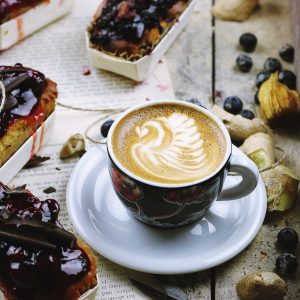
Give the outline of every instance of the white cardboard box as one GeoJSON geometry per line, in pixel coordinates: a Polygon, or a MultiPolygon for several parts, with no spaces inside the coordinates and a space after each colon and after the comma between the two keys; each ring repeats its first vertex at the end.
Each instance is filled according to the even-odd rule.
{"type": "Polygon", "coordinates": [[[72,8],[75,0],[50,0],[40,4],[17,17],[6,22],[0,25],[0,51],[8,48],[22,40],[31,34],[64,15],[69,12],[72,8]]]}
{"type": "Polygon", "coordinates": [[[7,185],[11,179],[19,172],[30,159],[33,155],[37,153],[49,139],[51,135],[54,128],[55,112],[53,112],[39,128],[35,132],[19,149],[0,169],[0,181],[7,185]]]}
{"type": "Polygon", "coordinates": [[[93,65],[97,68],[102,69],[116,73],[132,79],[136,81],[143,81],[153,70],[163,55],[185,26],[187,23],[188,19],[192,12],[197,1],[198,0],[192,0],[188,6],[171,28],[168,32],[156,46],[150,54],[145,56],[134,62],[130,61],[110,55],[109,55],[91,47],[90,45],[88,32],[86,32],[86,44],[90,59],[93,65]]]}

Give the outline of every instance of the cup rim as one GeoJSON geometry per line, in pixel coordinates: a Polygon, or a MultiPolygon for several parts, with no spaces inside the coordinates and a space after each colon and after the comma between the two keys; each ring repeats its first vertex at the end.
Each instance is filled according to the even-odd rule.
{"type": "Polygon", "coordinates": [[[195,185],[206,181],[218,174],[225,165],[230,157],[232,149],[232,145],[230,136],[223,122],[210,112],[209,110],[198,105],[181,100],[176,100],[160,99],[158,100],[152,100],[152,101],[136,105],[130,108],[123,112],[116,118],[111,127],[108,134],[107,139],[107,150],[109,155],[111,159],[122,172],[128,175],[134,179],[145,184],[157,187],[166,188],[176,188],[187,187],[195,185]],[[136,175],[129,170],[119,161],[114,153],[112,145],[112,139],[113,133],[119,122],[124,118],[130,113],[148,106],[160,105],[161,104],[177,104],[192,108],[201,112],[214,121],[221,130],[226,141],[226,148],[222,162],[219,165],[211,174],[198,180],[182,183],[177,184],[173,183],[161,183],[154,181],[148,180],[136,175]]]}

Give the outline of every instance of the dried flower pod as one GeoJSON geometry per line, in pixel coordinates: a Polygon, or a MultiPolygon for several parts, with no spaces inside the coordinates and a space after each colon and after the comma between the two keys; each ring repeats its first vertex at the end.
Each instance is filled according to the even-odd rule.
{"type": "Polygon", "coordinates": [[[291,208],[294,205],[297,195],[299,180],[295,174],[287,167],[281,164],[275,165],[274,147],[272,139],[270,135],[263,133],[257,133],[246,139],[244,143],[240,148],[257,166],[261,173],[266,189],[267,195],[268,211],[284,211],[291,208]]]}
{"type": "Polygon", "coordinates": [[[266,133],[259,132],[252,135],[246,139],[240,148],[244,153],[248,155],[251,160],[256,164],[259,170],[261,170],[272,166],[275,162],[275,152],[273,140],[271,135],[266,133]]]}
{"type": "Polygon", "coordinates": [[[260,0],[219,0],[214,6],[212,10],[212,14],[217,18],[224,20],[235,21],[243,21],[249,18],[252,13],[256,7],[259,1],[260,0]]]}
{"type": "Polygon", "coordinates": [[[260,273],[255,273],[247,275],[244,277],[237,283],[236,288],[238,295],[244,300],[282,300],[287,293],[288,289],[285,281],[281,278],[275,273],[271,272],[258,272],[260,273]]]}
{"type": "Polygon", "coordinates": [[[78,156],[82,155],[85,151],[85,142],[83,137],[79,134],[74,134],[76,135],[71,136],[68,140],[64,145],[60,152],[60,158],[63,159],[69,158],[71,157],[78,156]]]}
{"type": "Polygon", "coordinates": [[[294,90],[289,89],[287,86],[279,82],[278,77],[278,73],[272,73],[268,80],[263,83],[260,88],[258,96],[260,104],[260,109],[263,116],[267,121],[271,127],[278,127],[287,126],[293,122],[297,120],[300,114],[300,98],[298,93],[294,90]]]}

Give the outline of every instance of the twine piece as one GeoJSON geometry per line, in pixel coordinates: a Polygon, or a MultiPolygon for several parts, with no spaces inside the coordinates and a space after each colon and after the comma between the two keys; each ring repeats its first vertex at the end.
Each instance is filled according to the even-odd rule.
{"type": "MultiPolygon", "coordinates": [[[[263,173],[264,172],[275,168],[279,165],[285,160],[287,156],[284,152],[284,150],[279,147],[275,146],[275,150],[276,149],[283,153],[282,157],[276,162],[270,166],[259,171],[259,173],[263,173]]],[[[241,175],[235,172],[229,172],[228,175],[231,176],[239,176],[241,175]]]]}
{"type": "Polygon", "coordinates": [[[112,112],[121,110],[125,110],[129,107],[119,108],[103,108],[99,109],[95,108],[91,108],[85,107],[75,106],[63,103],[59,101],[55,102],[60,106],[65,108],[79,111],[92,112],[112,112]]]}
{"type": "Polygon", "coordinates": [[[261,170],[260,169],[260,173],[267,171],[271,169],[273,169],[279,165],[285,160],[287,156],[284,152],[284,150],[279,147],[275,146],[275,150],[276,149],[283,153],[282,157],[276,162],[269,167],[265,168],[261,170]]]}
{"type": "Polygon", "coordinates": [[[92,142],[96,144],[106,144],[106,138],[104,138],[100,140],[96,140],[89,135],[90,130],[94,127],[94,126],[99,125],[100,122],[110,117],[118,114],[126,110],[127,108],[125,109],[121,109],[117,111],[112,112],[103,116],[90,124],[86,129],[84,133],[85,138],[92,142]]]}

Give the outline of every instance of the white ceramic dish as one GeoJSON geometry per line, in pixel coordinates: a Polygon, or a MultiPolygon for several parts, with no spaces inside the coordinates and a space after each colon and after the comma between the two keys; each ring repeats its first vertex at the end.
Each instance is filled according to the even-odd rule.
{"type": "Polygon", "coordinates": [[[181,15],[178,20],[171,28],[154,49],[151,53],[134,62],[129,61],[106,54],[91,47],[90,46],[88,33],[86,33],[86,44],[89,56],[92,64],[97,68],[102,69],[116,73],[132,79],[136,81],[143,81],[153,70],[166,51],[185,26],[187,23],[188,19],[192,12],[197,1],[198,0],[192,0],[188,6],[185,10],[181,15]]]}
{"type": "Polygon", "coordinates": [[[36,31],[57,19],[61,17],[67,13],[73,8],[74,0],[48,0],[50,1],[45,1],[40,4],[17,17],[10,20],[0,25],[0,51],[8,48],[22,40],[36,31]]]}
{"type": "MultiPolygon", "coordinates": [[[[99,253],[109,259],[123,266],[140,271],[159,274],[175,274],[195,272],[216,266],[230,259],[239,253],[254,239],[262,224],[265,216],[267,202],[265,188],[261,178],[257,187],[251,194],[238,200],[223,202],[215,202],[205,219],[180,228],[172,229],[160,229],[148,226],[131,217],[117,197],[110,181],[107,165],[107,154],[105,148],[98,146],[90,150],[82,157],[73,171],[67,187],[67,206],[70,218],[79,235],[93,248],[99,253]]],[[[227,177],[225,185],[230,185],[239,180],[239,176],[227,177]]],[[[244,155],[241,151],[233,146],[233,154],[244,155]]]]}
{"type": "Polygon", "coordinates": [[[30,159],[33,155],[37,153],[49,139],[51,135],[54,128],[55,112],[53,112],[47,119],[42,126],[39,127],[35,132],[19,149],[0,169],[0,182],[2,182],[7,185],[9,182],[22,168],[30,159]]]}

